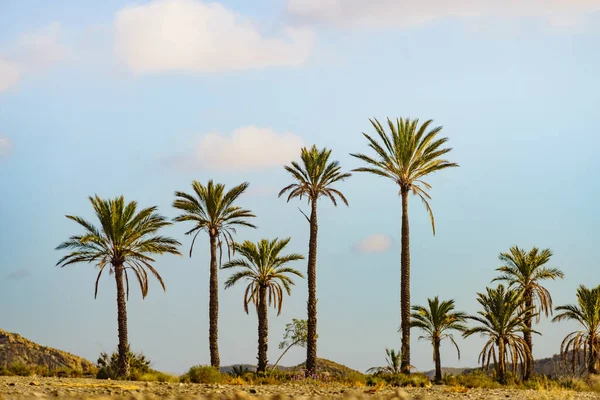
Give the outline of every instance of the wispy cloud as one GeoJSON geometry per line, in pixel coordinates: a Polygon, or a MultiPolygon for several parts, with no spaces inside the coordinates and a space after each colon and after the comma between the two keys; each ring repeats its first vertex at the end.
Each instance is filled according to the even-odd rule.
{"type": "Polygon", "coordinates": [[[489,17],[514,18],[536,18],[553,26],[575,25],[581,23],[591,13],[600,12],[600,1],[596,0],[504,0],[498,1],[476,0],[458,0],[454,1],[442,0],[367,0],[288,0],[288,12],[293,16],[303,21],[311,23],[329,24],[346,27],[364,26],[371,27],[395,27],[404,28],[449,19],[472,20],[489,17]]]}
{"type": "Polygon", "coordinates": [[[215,2],[211,3],[198,0],[160,0],[145,4],[125,7],[117,13],[114,24],[115,48],[118,57],[135,73],[170,71],[184,71],[202,73],[221,71],[256,69],[278,66],[298,66],[305,63],[313,47],[314,35],[310,29],[286,26],[279,32],[270,36],[263,35],[257,25],[247,17],[236,13],[215,2]]]}
{"type": "Polygon", "coordinates": [[[39,72],[67,59],[69,55],[69,51],[65,45],[61,43],[61,25],[55,22],[43,27],[38,30],[24,34],[8,48],[4,49],[0,49],[0,92],[5,91],[15,86],[21,79],[29,74],[39,72]]]}
{"type": "Polygon", "coordinates": [[[354,245],[354,250],[361,253],[371,253],[384,252],[390,250],[393,244],[393,240],[390,235],[382,234],[375,234],[365,238],[359,242],[354,245]]]}
{"type": "Polygon", "coordinates": [[[209,133],[202,136],[196,146],[193,154],[186,154],[170,158],[169,163],[174,166],[186,168],[195,168],[224,171],[234,171],[257,170],[283,165],[294,159],[298,158],[301,148],[304,144],[302,137],[290,132],[278,133],[270,129],[248,126],[234,130],[231,134],[225,135],[214,133],[209,133]]]}
{"type": "Polygon", "coordinates": [[[0,134],[0,157],[5,156],[9,153],[12,147],[12,143],[10,139],[6,137],[2,137],[0,134]]]}
{"type": "Polygon", "coordinates": [[[21,280],[27,278],[31,276],[31,274],[28,270],[24,269],[20,269],[12,272],[7,275],[7,279],[12,280],[21,280]]]}

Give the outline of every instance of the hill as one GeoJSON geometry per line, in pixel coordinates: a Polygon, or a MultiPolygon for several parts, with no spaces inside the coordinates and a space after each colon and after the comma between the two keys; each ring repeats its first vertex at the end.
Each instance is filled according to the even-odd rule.
{"type": "Polygon", "coordinates": [[[44,367],[50,371],[65,370],[69,370],[82,375],[88,375],[95,374],[96,370],[96,365],[87,360],[63,351],[44,346],[39,345],[15,333],[10,333],[0,329],[0,368],[18,365],[29,368],[44,367]]]}
{"type": "MultiPolygon", "coordinates": [[[[545,375],[552,377],[568,376],[573,375],[572,369],[566,365],[564,359],[559,355],[552,356],[552,357],[534,360],[534,374],[545,375]]],[[[447,375],[445,374],[454,375],[467,374],[482,368],[460,368],[442,367],[442,375],[447,375]]],[[[431,370],[424,373],[431,379],[435,376],[435,371],[431,370]]],[[[580,367],[580,368],[576,370],[577,373],[581,373],[586,369],[582,361],[580,367]]],[[[508,364],[507,368],[512,369],[512,364],[508,364]]],[[[493,369],[493,364],[490,365],[490,370],[493,369]]]]}
{"type": "MultiPolygon", "coordinates": [[[[347,379],[358,376],[364,376],[364,374],[358,371],[352,369],[344,365],[325,359],[317,358],[317,369],[319,373],[326,374],[337,379],[347,379]]],[[[290,372],[294,373],[295,372],[303,371],[305,367],[305,362],[296,366],[287,367],[283,366],[278,366],[277,369],[281,371],[290,372]]],[[[255,371],[257,366],[249,364],[241,364],[243,368],[249,371],[255,371]]],[[[230,373],[233,369],[234,365],[221,367],[221,372],[226,373],[230,373]]],[[[235,364],[237,368],[240,364],[235,364]]]]}

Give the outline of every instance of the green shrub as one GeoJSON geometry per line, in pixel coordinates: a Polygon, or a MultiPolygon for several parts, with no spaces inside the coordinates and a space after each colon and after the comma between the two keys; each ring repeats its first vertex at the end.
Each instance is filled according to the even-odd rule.
{"type": "Polygon", "coordinates": [[[217,368],[210,366],[206,366],[198,365],[190,368],[186,374],[181,377],[181,382],[204,383],[218,383],[223,380],[223,376],[217,368]]]}
{"type": "Polygon", "coordinates": [[[390,386],[399,387],[430,387],[431,383],[428,377],[421,373],[416,373],[408,375],[400,373],[395,374],[389,373],[377,373],[366,378],[366,384],[370,386],[375,386],[383,382],[390,386]]]}
{"type": "Polygon", "coordinates": [[[146,382],[167,382],[172,383],[179,382],[179,378],[175,376],[158,371],[150,369],[148,372],[131,377],[132,380],[146,382]]]}
{"type": "MultiPolygon", "coordinates": [[[[97,362],[98,366],[97,379],[115,379],[119,378],[118,373],[118,353],[114,352],[109,358],[108,353],[102,352],[97,362]]],[[[149,372],[151,361],[145,357],[142,353],[134,353],[128,349],[127,354],[130,366],[130,379],[136,380],[135,378],[149,372]]]]}
{"type": "Polygon", "coordinates": [[[442,382],[446,385],[451,386],[463,386],[469,388],[474,388],[493,389],[501,387],[501,385],[489,375],[479,370],[475,370],[474,372],[467,374],[455,376],[451,375],[446,375],[442,378],[442,382]]]}

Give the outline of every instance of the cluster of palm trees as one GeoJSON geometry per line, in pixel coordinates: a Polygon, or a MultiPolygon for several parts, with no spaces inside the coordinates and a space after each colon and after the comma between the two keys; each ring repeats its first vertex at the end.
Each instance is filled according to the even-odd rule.
{"type": "MultiPolygon", "coordinates": [[[[516,246],[511,248],[508,253],[500,253],[499,259],[505,264],[496,270],[503,274],[492,280],[507,282],[507,287],[500,283],[496,288],[486,288],[485,293],[477,293],[477,300],[482,309],[475,316],[454,311],[454,300],[439,301],[438,297],[428,300],[428,307],[414,306],[412,314],[412,327],[420,329],[426,333],[421,338],[432,342],[435,367],[435,379],[438,383],[442,378],[440,354],[440,344],[443,339],[450,339],[456,348],[460,359],[460,351],[450,331],[460,332],[465,338],[477,333],[488,339],[479,355],[479,362],[486,371],[493,362],[496,375],[500,383],[506,383],[508,366],[512,366],[512,372],[516,375],[520,366],[523,380],[529,379],[533,373],[533,351],[532,334],[541,334],[532,329],[533,322],[539,322],[542,313],[547,317],[552,313],[552,299],[550,293],[541,283],[545,280],[553,280],[565,277],[560,269],[545,267],[553,254],[549,249],[541,250],[535,247],[528,252],[516,246]],[[467,327],[467,321],[472,321],[477,324],[472,327],[467,327]]],[[[600,347],[600,287],[589,289],[581,285],[577,291],[578,304],[561,306],[554,308],[558,313],[552,321],[573,320],[581,325],[582,329],[571,333],[562,342],[560,351],[566,361],[571,364],[574,373],[583,361],[589,374],[598,374],[600,347]]],[[[391,352],[385,350],[389,357],[391,352]]]]}
{"type": "MultiPolygon", "coordinates": [[[[398,185],[402,208],[400,271],[400,301],[402,344],[399,369],[405,373],[410,373],[410,325],[425,330],[434,347],[436,367],[439,371],[439,344],[442,339],[453,337],[445,332],[455,329],[467,336],[476,332],[489,334],[490,340],[481,357],[484,364],[492,358],[501,370],[508,354],[513,361],[523,361],[525,374],[532,374],[531,351],[532,319],[542,312],[548,313],[552,306],[549,293],[536,282],[544,279],[562,277],[561,271],[540,269],[550,256],[549,251],[524,255],[526,262],[515,253],[502,255],[507,263],[498,279],[509,281],[509,291],[500,286],[478,296],[484,310],[477,316],[467,317],[479,322],[481,327],[467,329],[463,324],[465,315],[453,311],[454,303],[431,300],[428,308],[410,306],[410,260],[408,202],[410,192],[421,199],[430,217],[432,228],[435,235],[435,224],[428,191],[431,187],[424,179],[432,173],[458,165],[443,158],[452,149],[444,146],[448,139],[437,137],[443,127],[431,127],[432,119],[420,124],[418,119],[387,118],[387,131],[377,119],[370,120],[376,135],[363,134],[373,155],[350,154],[367,165],[352,170],[388,178],[398,185]],[[516,337],[514,332],[523,332],[524,338],[516,337]],[[494,346],[499,348],[497,357],[494,346]]],[[[191,258],[196,240],[201,231],[208,233],[210,249],[209,298],[209,342],[211,365],[220,368],[218,343],[219,287],[218,268],[235,270],[225,283],[226,289],[241,281],[248,282],[244,295],[244,310],[253,302],[258,314],[258,371],[267,369],[268,331],[267,307],[272,304],[280,313],[285,292],[289,295],[294,284],[292,276],[303,277],[302,273],[287,264],[305,258],[299,254],[282,254],[290,239],[263,239],[257,243],[235,241],[237,227],[257,228],[251,221],[256,215],[236,204],[248,187],[248,182],[229,189],[210,180],[206,186],[193,180],[191,193],[175,191],[174,208],[182,213],[172,221],[189,224],[190,228],[185,234],[193,236],[188,254],[191,258]],[[222,265],[222,256],[225,249],[229,260],[222,265]],[[232,259],[236,252],[241,258],[232,259]]],[[[153,266],[155,254],[179,254],[180,241],[158,234],[162,228],[172,224],[153,207],[137,210],[137,202],[125,203],[123,196],[107,200],[96,196],[90,198],[100,227],[77,216],[66,216],[84,228],[84,234],[71,237],[56,248],[71,251],[56,264],[62,266],[83,262],[96,264],[99,269],[95,289],[97,295],[99,279],[106,268],[115,278],[117,288],[119,376],[129,376],[126,300],[129,294],[129,271],[137,280],[144,298],[148,292],[148,272],[156,278],[165,290],[164,282],[153,266]]],[[[294,181],[278,194],[291,199],[306,199],[311,208],[310,216],[303,213],[310,227],[307,269],[308,286],[306,375],[314,375],[317,365],[317,302],[316,279],[318,231],[317,206],[320,198],[330,199],[336,207],[339,201],[348,205],[347,199],[335,185],[350,177],[350,173],[342,171],[338,161],[330,161],[331,150],[313,147],[301,149],[300,162],[293,161],[284,167],[294,181]]],[[[575,334],[564,344],[565,348],[577,348],[585,342],[594,345],[594,358],[598,355],[598,319],[593,332],[575,334]]],[[[581,302],[579,306],[554,318],[586,319],[581,302]]]]}
{"type": "MultiPolygon", "coordinates": [[[[263,372],[267,365],[267,306],[271,304],[280,311],[283,298],[283,288],[289,295],[293,282],[289,275],[303,277],[301,273],[285,264],[304,258],[300,254],[279,255],[290,239],[261,240],[258,244],[248,242],[238,243],[233,238],[238,226],[257,228],[250,221],[255,215],[235,203],[248,187],[247,182],[226,191],[224,186],[211,181],[205,186],[195,180],[192,184],[193,193],[177,192],[173,206],[182,212],[174,221],[193,224],[186,234],[193,235],[189,253],[191,258],[197,235],[203,231],[208,233],[210,245],[209,336],[211,365],[219,369],[218,334],[218,269],[225,244],[229,256],[237,250],[244,258],[231,260],[220,267],[224,269],[240,268],[225,282],[226,289],[244,279],[249,282],[244,295],[244,308],[247,313],[250,301],[256,306],[259,321],[258,370],[263,372]]],[[[96,282],[96,295],[100,277],[106,266],[115,277],[117,289],[119,347],[119,374],[125,377],[129,376],[126,300],[129,294],[129,271],[133,271],[145,297],[148,291],[148,271],[157,278],[164,290],[163,280],[152,265],[156,254],[179,254],[179,241],[157,234],[160,229],[171,224],[152,207],[137,212],[137,202],[126,203],[123,197],[105,200],[97,196],[89,197],[100,224],[100,228],[78,216],[66,216],[86,229],[84,234],[71,237],[56,248],[71,250],[69,254],[60,259],[57,265],[62,266],[83,262],[96,264],[100,269],[96,282]]],[[[448,138],[436,138],[442,127],[430,129],[431,119],[419,125],[419,120],[398,118],[394,121],[387,119],[390,132],[386,133],[381,123],[376,119],[370,120],[381,142],[363,133],[376,154],[372,157],[362,154],[351,154],[368,165],[354,170],[390,178],[399,185],[402,199],[401,300],[402,328],[402,369],[409,373],[410,357],[410,272],[408,206],[408,195],[411,191],[423,201],[430,215],[433,229],[434,223],[427,191],[431,186],[423,180],[426,175],[456,165],[440,158],[452,149],[442,147],[448,138]]],[[[336,206],[339,200],[348,205],[347,199],[334,185],[350,177],[351,173],[343,172],[337,161],[330,161],[331,150],[313,147],[301,149],[301,162],[292,161],[285,169],[293,179],[293,183],[281,190],[279,197],[287,194],[287,202],[295,198],[307,200],[311,208],[310,217],[304,214],[310,225],[307,274],[308,280],[308,296],[307,309],[308,319],[306,376],[316,373],[317,349],[317,308],[316,277],[318,224],[317,219],[317,205],[320,198],[329,198],[336,206]]]]}

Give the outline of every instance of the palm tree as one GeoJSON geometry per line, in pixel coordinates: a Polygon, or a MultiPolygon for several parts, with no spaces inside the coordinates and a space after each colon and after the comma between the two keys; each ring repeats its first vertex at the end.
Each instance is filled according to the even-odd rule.
{"type": "Polygon", "coordinates": [[[203,231],[208,233],[210,245],[210,273],[209,296],[209,340],[211,367],[220,368],[220,361],[218,347],[218,277],[217,252],[221,261],[223,252],[222,245],[225,242],[229,256],[234,242],[233,236],[236,232],[236,227],[241,226],[257,228],[246,220],[256,216],[249,211],[234,204],[240,195],[244,193],[249,184],[243,183],[226,192],[224,184],[216,184],[210,179],[206,187],[194,179],[192,183],[193,194],[175,191],[176,199],[172,206],[184,212],[173,220],[179,222],[192,222],[195,226],[185,233],[189,235],[194,234],[189,253],[191,258],[195,241],[199,233],[203,231]]]}
{"type": "Polygon", "coordinates": [[[435,382],[440,383],[442,378],[441,368],[440,349],[441,341],[447,338],[453,343],[457,350],[459,360],[460,358],[460,350],[454,339],[453,335],[447,332],[454,330],[461,332],[466,330],[465,322],[467,315],[462,312],[454,312],[454,300],[444,301],[440,302],[437,296],[432,299],[428,299],[428,307],[418,306],[412,306],[411,327],[421,328],[426,333],[418,339],[425,339],[431,342],[434,350],[433,355],[435,366],[435,382]]]}
{"type": "Polygon", "coordinates": [[[104,270],[108,268],[110,276],[114,274],[117,288],[118,323],[118,375],[125,378],[129,376],[128,338],[126,300],[129,296],[129,282],[127,272],[131,271],[137,279],[144,299],[148,292],[148,270],[157,279],[165,291],[165,284],[153,265],[155,261],[151,255],[167,253],[181,255],[178,250],[179,242],[171,238],[158,235],[157,232],[162,228],[172,224],[156,212],[157,207],[148,207],[137,212],[137,202],[125,203],[123,196],[108,201],[96,196],[89,198],[100,224],[100,229],[81,217],[66,215],[68,219],[75,221],[85,229],[85,234],[72,236],[57,247],[57,250],[67,249],[72,251],[55,264],[62,267],[77,263],[94,263],[100,268],[95,284],[95,297],[97,296],[99,280],[104,270]]]}
{"type": "Polygon", "coordinates": [[[517,334],[528,330],[525,321],[532,308],[523,308],[522,303],[522,292],[514,289],[506,289],[501,283],[496,289],[486,288],[487,294],[478,293],[478,301],[483,308],[477,315],[466,317],[481,324],[464,331],[463,336],[467,337],[477,333],[488,339],[481,352],[478,360],[487,372],[491,361],[493,360],[499,382],[506,384],[506,369],[507,361],[512,362],[513,372],[516,372],[517,365],[531,358],[531,354],[523,338],[517,334]]]}
{"type": "Polygon", "coordinates": [[[317,349],[317,312],[316,279],[317,237],[318,232],[317,211],[317,203],[320,197],[328,197],[337,207],[337,198],[341,199],[344,204],[348,205],[348,201],[342,193],[333,187],[333,185],[348,178],[352,174],[342,172],[338,161],[329,161],[331,151],[326,148],[320,150],[314,145],[310,148],[301,148],[301,163],[293,161],[290,166],[283,167],[292,175],[295,182],[280,191],[279,197],[288,192],[287,202],[294,198],[306,198],[311,206],[310,218],[305,215],[310,226],[308,262],[308,300],[307,304],[308,324],[308,333],[306,371],[306,376],[313,375],[316,371],[317,349]]]}
{"type": "Polygon", "coordinates": [[[600,351],[600,286],[590,289],[582,285],[577,288],[577,305],[567,305],[556,307],[556,311],[561,313],[554,317],[552,321],[557,322],[565,320],[572,320],[577,322],[584,328],[573,332],[566,336],[561,345],[561,354],[566,360],[570,350],[572,355],[571,360],[574,372],[576,365],[580,365],[581,358],[580,357],[583,352],[583,360],[586,364],[588,373],[595,374],[599,372],[598,368],[600,351]]]}
{"type": "Polygon", "coordinates": [[[402,199],[401,256],[401,294],[402,370],[406,373],[410,373],[410,258],[408,204],[408,196],[410,192],[420,198],[429,214],[434,236],[435,230],[434,217],[428,201],[430,197],[428,191],[432,186],[423,180],[429,174],[448,168],[459,166],[442,158],[452,148],[442,148],[449,138],[437,138],[437,134],[442,130],[441,126],[428,130],[433,120],[428,120],[419,126],[419,119],[414,120],[397,118],[395,123],[388,118],[387,120],[390,132],[389,136],[380,122],[376,119],[370,121],[377,133],[381,142],[364,133],[363,134],[369,143],[369,147],[375,151],[376,155],[372,157],[362,154],[350,154],[365,162],[368,166],[355,169],[353,171],[366,172],[391,179],[399,186],[399,194],[402,199]]]}
{"type": "Polygon", "coordinates": [[[550,260],[552,253],[550,249],[539,250],[536,246],[528,252],[515,246],[510,248],[508,253],[500,253],[499,260],[505,264],[497,269],[502,275],[492,281],[504,281],[508,284],[508,288],[514,288],[523,292],[523,307],[533,310],[526,315],[525,323],[528,329],[523,334],[532,357],[526,362],[523,377],[526,381],[533,373],[533,347],[531,330],[533,322],[533,313],[537,315],[535,323],[539,323],[541,312],[547,316],[552,313],[552,299],[549,291],[541,285],[540,281],[565,277],[560,269],[544,267],[550,260]]]}
{"type": "Polygon", "coordinates": [[[290,238],[280,240],[276,238],[271,241],[264,239],[260,240],[257,244],[247,241],[241,244],[236,243],[235,248],[243,258],[231,260],[221,267],[225,269],[238,268],[242,269],[228,278],[225,284],[225,290],[231,287],[241,280],[245,280],[249,282],[244,294],[244,310],[248,314],[248,305],[251,301],[256,307],[258,318],[258,363],[257,372],[265,372],[268,361],[267,357],[268,343],[268,314],[267,307],[271,305],[277,309],[279,315],[281,311],[283,300],[283,289],[290,295],[291,287],[294,283],[289,275],[295,275],[302,278],[302,273],[286,265],[290,262],[305,258],[299,254],[279,255],[289,242],[290,238]]]}
{"type": "Polygon", "coordinates": [[[384,374],[399,374],[401,371],[401,354],[397,350],[385,348],[386,356],[386,361],[387,365],[379,367],[372,367],[367,370],[367,373],[384,374]]]}

